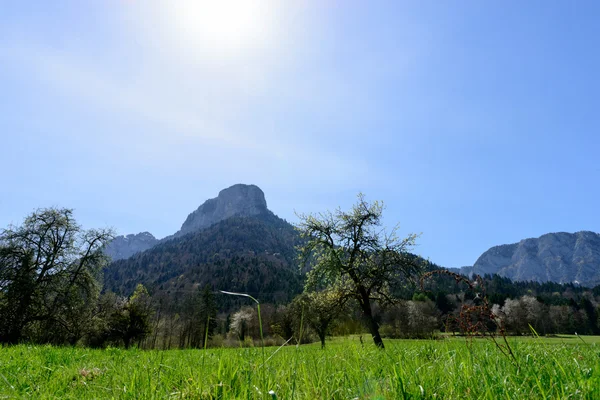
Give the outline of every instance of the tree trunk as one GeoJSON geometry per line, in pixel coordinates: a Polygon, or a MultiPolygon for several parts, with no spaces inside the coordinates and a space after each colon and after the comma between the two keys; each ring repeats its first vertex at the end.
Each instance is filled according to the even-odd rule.
{"type": "Polygon", "coordinates": [[[5,331],[6,336],[0,336],[0,341],[12,344],[18,344],[23,338],[23,331],[28,322],[27,320],[30,313],[29,309],[32,299],[34,293],[30,290],[24,290],[24,292],[19,298],[13,299],[9,298],[8,301],[9,306],[12,306],[11,302],[17,303],[14,310],[9,309],[8,312],[10,314],[8,326],[5,331]]]}
{"type": "Polygon", "coordinates": [[[157,340],[159,331],[159,326],[161,318],[161,315],[162,303],[161,303],[157,312],[156,316],[156,320],[153,333],[152,343],[151,345],[152,349],[156,349],[157,340]]]}
{"type": "Polygon", "coordinates": [[[318,334],[319,337],[321,342],[321,348],[324,349],[325,347],[325,341],[326,337],[325,332],[321,331],[318,334]]]}
{"type": "Polygon", "coordinates": [[[13,345],[18,344],[22,337],[22,328],[13,327],[12,326],[6,335],[6,336],[0,338],[1,341],[13,345]]]}
{"type": "Polygon", "coordinates": [[[375,344],[379,349],[384,349],[384,344],[380,335],[379,331],[379,327],[373,316],[371,308],[370,300],[369,296],[365,293],[361,293],[362,297],[360,303],[367,326],[373,338],[375,344]]]}

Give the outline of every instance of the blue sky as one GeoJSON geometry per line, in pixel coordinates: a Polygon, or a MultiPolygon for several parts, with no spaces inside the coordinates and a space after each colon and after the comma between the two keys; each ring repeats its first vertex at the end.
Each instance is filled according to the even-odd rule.
{"type": "Polygon", "coordinates": [[[600,230],[600,132],[600,7],[596,1],[559,2],[425,1],[234,1],[55,0],[7,3],[0,14],[0,115],[2,183],[0,187],[0,227],[19,222],[35,208],[51,206],[71,207],[84,227],[112,226],[121,234],[149,231],[159,238],[176,231],[189,213],[224,188],[236,183],[255,183],[264,190],[270,210],[293,223],[296,212],[308,213],[352,205],[359,191],[386,204],[385,224],[400,223],[402,233],[422,232],[416,252],[447,267],[470,265],[489,247],[555,231],[600,230]]]}

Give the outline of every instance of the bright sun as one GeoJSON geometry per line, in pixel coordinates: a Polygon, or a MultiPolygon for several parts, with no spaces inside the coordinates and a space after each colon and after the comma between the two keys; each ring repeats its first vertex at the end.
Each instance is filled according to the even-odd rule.
{"type": "Polygon", "coordinates": [[[235,52],[264,45],[268,37],[270,13],[269,1],[265,0],[172,0],[168,2],[166,15],[173,30],[178,36],[177,40],[182,40],[193,46],[208,50],[224,53],[235,52]]]}

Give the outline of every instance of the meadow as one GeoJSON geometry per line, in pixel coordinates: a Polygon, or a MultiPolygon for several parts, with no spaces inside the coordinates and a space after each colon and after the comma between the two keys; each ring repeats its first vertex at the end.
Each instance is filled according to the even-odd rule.
{"type": "Polygon", "coordinates": [[[329,340],[324,351],[317,345],[230,349],[149,351],[113,348],[100,350],[72,347],[33,346],[23,345],[0,348],[0,398],[71,399],[261,399],[576,399],[600,399],[600,337],[561,336],[553,338],[508,338],[515,355],[515,360],[502,354],[493,342],[483,339],[448,338],[437,340],[385,340],[386,348],[383,352],[370,343],[361,344],[357,337],[329,340]]]}

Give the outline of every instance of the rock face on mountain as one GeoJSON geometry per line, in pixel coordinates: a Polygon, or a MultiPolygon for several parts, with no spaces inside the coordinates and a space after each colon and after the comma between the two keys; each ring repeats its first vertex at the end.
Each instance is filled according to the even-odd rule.
{"type": "Polygon", "coordinates": [[[119,236],[112,240],[110,244],[105,248],[105,253],[110,256],[113,261],[128,258],[137,253],[148,250],[159,242],[153,235],[148,232],[144,232],[137,234],[131,234],[124,236],[119,236]]]}
{"type": "Polygon", "coordinates": [[[471,266],[462,266],[464,267],[454,268],[450,267],[444,269],[446,269],[451,272],[464,275],[469,277],[473,275],[473,267],[471,266]]]}
{"type": "Polygon", "coordinates": [[[474,265],[472,272],[479,275],[488,274],[497,274],[518,281],[537,281],[541,282],[552,281],[560,283],[576,282],[582,285],[590,287],[600,284],[600,234],[587,231],[583,231],[572,234],[563,232],[546,234],[536,239],[524,239],[518,243],[493,247],[481,255],[474,265]]]}
{"type": "Polygon", "coordinates": [[[235,216],[242,217],[273,214],[268,210],[263,190],[254,185],[237,184],[221,191],[217,197],[206,201],[196,210],[188,215],[180,230],[174,234],[158,240],[148,232],[117,237],[105,248],[105,253],[111,257],[113,261],[128,258],[137,253],[145,251],[162,242],[183,236],[187,234],[205,229],[219,222],[235,216]]]}
{"type": "Polygon", "coordinates": [[[258,187],[254,185],[237,184],[225,189],[221,190],[218,197],[205,201],[199,208],[190,214],[182,225],[180,230],[172,236],[174,237],[180,237],[186,234],[207,228],[219,222],[234,216],[246,217],[269,213],[263,191],[258,187]]]}

